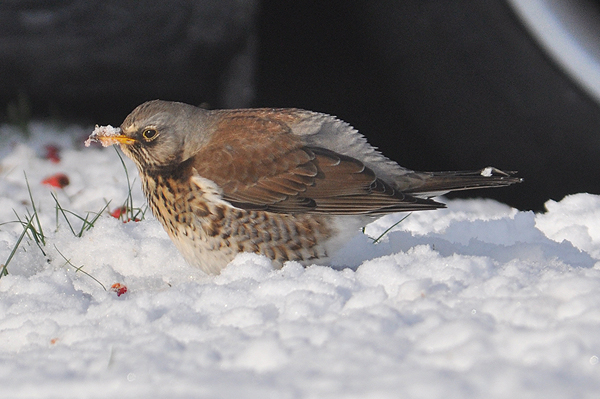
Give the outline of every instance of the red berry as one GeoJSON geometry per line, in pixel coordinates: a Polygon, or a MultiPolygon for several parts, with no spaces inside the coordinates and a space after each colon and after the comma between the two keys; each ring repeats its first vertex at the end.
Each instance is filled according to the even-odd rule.
{"type": "MultiPolygon", "coordinates": [[[[115,218],[120,219],[121,219],[123,215],[127,216],[128,208],[124,206],[121,207],[116,209],[111,212],[110,215],[115,218]]],[[[126,219],[123,218],[123,223],[126,223],[132,221],[131,217],[126,219]]],[[[134,218],[133,221],[135,222],[139,222],[141,220],[137,218],[134,218]]]]}
{"type": "Polygon", "coordinates": [[[126,213],[127,210],[125,206],[123,206],[114,210],[109,214],[113,217],[118,219],[120,218],[122,214],[126,213]]]}
{"type": "Polygon", "coordinates": [[[42,184],[48,185],[59,188],[63,188],[69,184],[69,179],[65,174],[61,173],[57,173],[42,180],[42,184]]]}
{"type": "Polygon", "coordinates": [[[54,145],[50,144],[49,144],[44,147],[46,152],[45,153],[45,158],[49,160],[54,163],[59,163],[61,159],[60,156],[60,148],[54,145]]]}
{"type": "Polygon", "coordinates": [[[125,285],[118,283],[116,283],[111,286],[111,291],[116,292],[118,297],[126,293],[127,292],[127,288],[125,285]]]}

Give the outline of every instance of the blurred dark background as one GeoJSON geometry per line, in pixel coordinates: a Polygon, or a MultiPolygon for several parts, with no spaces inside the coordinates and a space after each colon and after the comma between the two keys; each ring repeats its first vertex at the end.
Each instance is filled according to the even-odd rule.
{"type": "Polygon", "coordinates": [[[467,170],[492,165],[507,170],[517,170],[526,182],[509,188],[465,193],[461,196],[488,196],[522,209],[543,210],[543,202],[577,192],[600,193],[600,128],[600,106],[547,56],[504,0],[454,1],[428,0],[324,1],[222,0],[189,1],[9,1],[0,3],[0,111],[3,123],[26,117],[55,118],[80,122],[117,125],[139,103],[156,98],[217,107],[297,107],[333,114],[357,127],[382,152],[405,167],[421,170],[467,170]]]}

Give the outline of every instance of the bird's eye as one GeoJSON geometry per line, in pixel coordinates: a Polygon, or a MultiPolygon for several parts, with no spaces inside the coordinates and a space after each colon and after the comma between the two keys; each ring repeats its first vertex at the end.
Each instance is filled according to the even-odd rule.
{"type": "Polygon", "coordinates": [[[145,129],[142,134],[142,135],[147,142],[151,141],[157,138],[158,137],[158,133],[156,129],[145,129]]]}

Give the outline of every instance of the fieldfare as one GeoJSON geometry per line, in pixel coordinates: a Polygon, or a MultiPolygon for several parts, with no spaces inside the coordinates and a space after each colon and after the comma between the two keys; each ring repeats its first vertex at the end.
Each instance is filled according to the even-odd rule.
{"type": "Polygon", "coordinates": [[[298,109],[260,109],[208,110],[181,103],[156,100],[140,105],[128,115],[119,128],[97,127],[86,143],[99,140],[104,146],[117,144],[137,165],[149,206],[186,260],[208,273],[218,274],[239,252],[251,252],[266,255],[278,267],[290,259],[304,264],[323,263],[364,225],[388,213],[437,209],[445,205],[430,198],[450,191],[505,186],[522,181],[511,172],[504,172],[492,167],[466,172],[417,172],[401,167],[371,146],[361,134],[347,123],[329,115],[298,109]]]}

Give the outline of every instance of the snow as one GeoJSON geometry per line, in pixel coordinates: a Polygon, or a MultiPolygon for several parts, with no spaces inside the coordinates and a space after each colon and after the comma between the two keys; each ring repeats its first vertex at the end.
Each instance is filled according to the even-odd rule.
{"type": "Polygon", "coordinates": [[[105,147],[118,143],[118,141],[110,138],[117,136],[121,133],[121,129],[118,127],[114,127],[110,125],[102,126],[96,125],[95,128],[88,138],[84,143],[85,147],[89,147],[92,142],[99,142],[105,147]],[[99,140],[99,137],[105,137],[104,141],[99,140]]]}
{"type": "MultiPolygon", "coordinates": [[[[167,398],[593,398],[600,390],[600,227],[600,197],[588,194],[571,195],[558,202],[548,201],[546,214],[524,213],[488,199],[448,201],[448,209],[412,214],[374,244],[373,240],[406,214],[389,215],[366,227],[367,236],[358,232],[333,262],[335,267],[288,265],[274,271],[266,258],[250,254],[239,255],[219,276],[209,276],[185,263],[157,221],[148,213],[143,221],[124,223],[108,214],[123,205],[128,193],[126,175],[114,148],[82,147],[89,129],[32,123],[28,140],[21,140],[9,126],[0,128],[0,223],[24,219],[32,209],[26,176],[46,239],[44,256],[31,237],[25,236],[0,283],[0,398],[104,398],[108,397],[167,398]],[[63,208],[82,216],[99,211],[110,201],[109,208],[80,238],[74,235],[56,208],[53,192],[63,208]],[[55,172],[68,175],[70,184],[60,189],[40,183],[55,172]],[[49,143],[62,148],[58,164],[43,157],[43,147],[49,143]],[[109,288],[115,283],[128,287],[121,295],[109,288]]],[[[24,228],[20,223],[0,224],[0,263],[5,263],[24,228]]],[[[145,206],[137,179],[132,190],[134,207],[145,206]]],[[[135,166],[125,158],[132,182],[136,176],[135,166]]],[[[82,224],[71,214],[76,233],[82,224]]]]}

